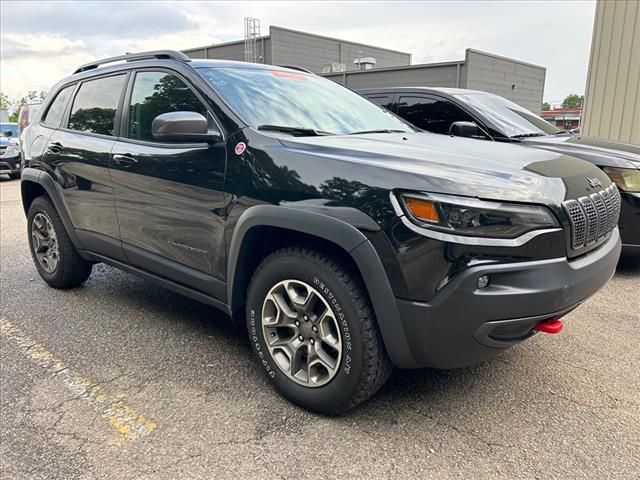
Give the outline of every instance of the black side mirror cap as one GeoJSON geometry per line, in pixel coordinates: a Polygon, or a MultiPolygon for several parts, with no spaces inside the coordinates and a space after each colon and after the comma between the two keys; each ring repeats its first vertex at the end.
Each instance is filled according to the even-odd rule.
{"type": "Polygon", "coordinates": [[[154,138],[159,141],[176,142],[199,142],[214,143],[222,140],[222,133],[215,127],[211,127],[207,119],[201,113],[186,111],[179,111],[166,113],[156,116],[152,122],[151,132],[154,138]]]}
{"type": "Polygon", "coordinates": [[[456,121],[451,124],[449,132],[449,136],[468,137],[483,137],[482,131],[480,129],[475,123],[467,121],[456,121]]]}

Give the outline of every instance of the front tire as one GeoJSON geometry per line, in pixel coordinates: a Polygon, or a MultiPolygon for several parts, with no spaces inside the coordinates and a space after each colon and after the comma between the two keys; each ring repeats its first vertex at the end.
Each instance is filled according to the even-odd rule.
{"type": "Polygon", "coordinates": [[[358,277],[329,257],[311,249],[294,247],[277,251],[266,258],[257,269],[249,287],[247,299],[247,326],[252,348],[276,389],[294,403],[315,412],[332,415],[341,414],[367,400],[386,382],[393,369],[385,350],[368,297],[358,277]]]}
{"type": "Polygon", "coordinates": [[[35,199],[29,208],[28,219],[28,235],[30,249],[34,263],[41,277],[52,287],[62,289],[77,287],[87,280],[91,273],[93,264],[81,258],[71,241],[56,209],[48,197],[40,196],[35,199]]]}

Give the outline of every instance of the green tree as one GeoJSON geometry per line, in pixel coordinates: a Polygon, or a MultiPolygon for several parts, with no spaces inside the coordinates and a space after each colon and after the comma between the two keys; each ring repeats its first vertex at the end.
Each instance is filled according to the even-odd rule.
{"type": "Polygon", "coordinates": [[[0,109],[7,109],[10,107],[11,103],[9,100],[8,96],[2,92],[0,92],[0,109]]]}
{"type": "Polygon", "coordinates": [[[542,111],[547,111],[551,110],[551,106],[549,102],[543,102],[542,107],[542,111]]]}
{"type": "Polygon", "coordinates": [[[39,104],[43,102],[47,94],[47,91],[38,91],[32,90],[15,102],[14,107],[14,111],[9,117],[9,122],[17,122],[20,110],[23,105],[32,104],[39,104]]]}
{"type": "Polygon", "coordinates": [[[562,103],[562,108],[581,108],[584,103],[584,95],[573,94],[569,94],[562,103]]]}

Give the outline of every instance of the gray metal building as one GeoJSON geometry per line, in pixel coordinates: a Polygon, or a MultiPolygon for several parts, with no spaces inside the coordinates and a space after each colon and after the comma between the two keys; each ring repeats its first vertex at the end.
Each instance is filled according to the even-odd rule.
{"type": "Polygon", "coordinates": [[[582,131],[584,135],[606,138],[640,145],[640,3],[636,0],[622,0],[615,2],[599,0],[596,7],[593,36],[590,57],[582,131]]]}
{"type": "MultiPolygon", "coordinates": [[[[354,89],[372,87],[405,86],[437,86],[466,88],[492,92],[507,98],[535,112],[539,112],[542,105],[546,68],[472,49],[466,49],[464,60],[431,64],[411,65],[411,54],[279,27],[271,26],[268,35],[255,38],[259,61],[267,64],[300,66],[354,89]],[[345,71],[336,73],[340,66],[344,66],[345,71]],[[324,73],[329,67],[334,73],[324,73]],[[376,63],[366,64],[372,58],[376,63]],[[353,61],[360,60],[363,66],[353,61]]],[[[243,61],[245,57],[245,40],[231,42],[184,50],[191,58],[211,58],[243,61]]]]}
{"type": "MultiPolygon", "coordinates": [[[[404,52],[357,43],[298,31],[275,26],[270,26],[268,35],[256,38],[257,47],[262,63],[278,65],[296,65],[317,73],[321,73],[325,67],[335,64],[343,64],[347,71],[358,69],[360,65],[354,64],[354,60],[361,58],[374,58],[376,62],[375,67],[388,67],[408,65],[411,63],[411,54],[404,52]]],[[[185,50],[183,51],[192,58],[211,58],[244,61],[244,40],[230,42],[185,50]]]]}
{"type": "Polygon", "coordinates": [[[328,74],[323,76],[354,89],[364,88],[398,86],[421,86],[465,88],[490,92],[504,97],[536,113],[540,111],[542,106],[546,68],[512,59],[467,48],[464,60],[439,63],[425,64],[328,74]]]}

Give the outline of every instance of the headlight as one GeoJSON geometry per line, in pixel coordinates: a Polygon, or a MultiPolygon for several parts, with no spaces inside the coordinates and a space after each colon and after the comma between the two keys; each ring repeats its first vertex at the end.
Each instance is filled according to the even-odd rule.
{"type": "Polygon", "coordinates": [[[621,190],[629,192],[640,192],[640,170],[636,169],[606,167],[604,167],[603,169],[610,178],[621,190]]]}
{"type": "Polygon", "coordinates": [[[404,211],[417,225],[427,228],[459,235],[494,238],[515,238],[527,232],[534,230],[560,227],[553,214],[546,208],[539,206],[478,200],[473,198],[436,194],[420,194],[406,193],[399,196],[404,211]]]}
{"type": "Polygon", "coordinates": [[[18,145],[12,144],[7,147],[5,155],[9,156],[10,155],[16,155],[20,153],[20,146],[18,145]]]}

